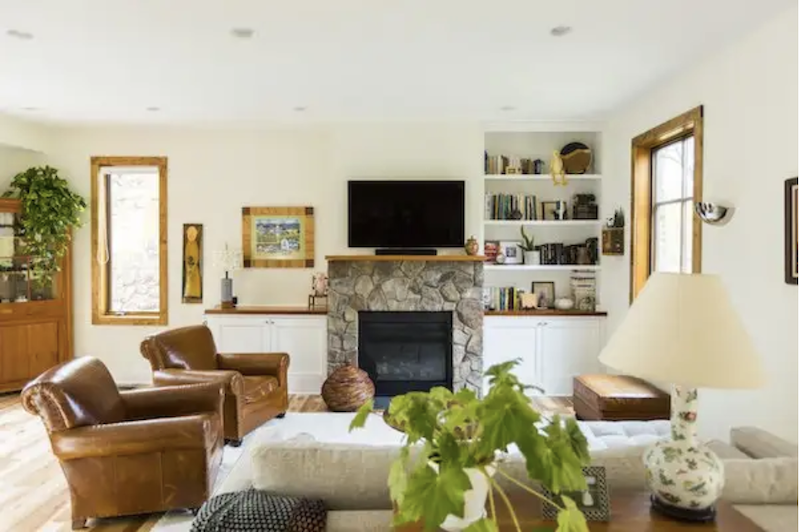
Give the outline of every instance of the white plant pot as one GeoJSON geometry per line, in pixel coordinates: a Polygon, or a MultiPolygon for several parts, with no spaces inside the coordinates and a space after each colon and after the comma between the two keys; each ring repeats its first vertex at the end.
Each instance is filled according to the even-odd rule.
{"type": "MultiPolygon", "coordinates": [[[[462,519],[456,516],[451,514],[446,517],[445,521],[439,527],[447,532],[459,532],[467,528],[474,522],[486,516],[485,508],[489,490],[489,482],[485,475],[479,470],[475,468],[468,468],[464,470],[471,482],[472,489],[465,491],[464,496],[464,513],[462,519]]],[[[486,471],[491,476],[495,475],[496,468],[492,466],[487,466],[486,471]]],[[[430,467],[438,472],[438,464],[430,463],[430,467]]]]}
{"type": "Polygon", "coordinates": [[[524,263],[530,265],[540,265],[540,251],[526,251],[523,253],[524,259],[524,263]]]}

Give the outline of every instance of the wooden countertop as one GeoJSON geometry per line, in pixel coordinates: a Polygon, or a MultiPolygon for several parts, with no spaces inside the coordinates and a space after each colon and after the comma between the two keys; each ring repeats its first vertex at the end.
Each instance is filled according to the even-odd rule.
{"type": "MultiPolygon", "coordinates": [[[[284,315],[327,315],[327,308],[318,307],[313,309],[303,306],[240,306],[235,308],[225,309],[218,307],[204,310],[206,314],[245,315],[261,314],[284,315]]],[[[524,310],[510,311],[484,311],[484,316],[516,316],[523,317],[528,316],[581,317],[593,317],[606,316],[608,312],[602,311],[591,312],[570,310],[571,311],[564,311],[552,309],[545,310],[525,311],[524,310]]]]}
{"type": "Polygon", "coordinates": [[[522,317],[527,316],[587,316],[592,317],[607,316],[607,311],[592,311],[570,310],[544,309],[540,310],[502,310],[504,311],[488,310],[484,311],[484,316],[518,316],[522,317]]]}
{"type": "Polygon", "coordinates": [[[468,255],[327,255],[324,260],[331,261],[359,261],[382,262],[412,261],[433,262],[483,262],[486,260],[485,256],[477,255],[472,256],[468,255]]]}
{"type": "Polygon", "coordinates": [[[237,315],[260,314],[289,315],[327,315],[327,308],[319,307],[311,309],[305,306],[239,306],[234,308],[224,308],[217,307],[205,310],[205,314],[230,314],[237,315]]]}

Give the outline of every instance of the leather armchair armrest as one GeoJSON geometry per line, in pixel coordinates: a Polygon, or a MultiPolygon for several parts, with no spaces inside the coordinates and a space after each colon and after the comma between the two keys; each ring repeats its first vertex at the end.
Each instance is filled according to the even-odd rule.
{"type": "Polygon", "coordinates": [[[216,383],[224,385],[226,394],[243,395],[244,385],[242,375],[238,371],[220,370],[193,370],[171,369],[161,369],[153,372],[153,381],[156,386],[171,386],[189,384],[212,383],[216,383]]]}
{"type": "Polygon", "coordinates": [[[288,353],[257,353],[249,354],[221,353],[217,355],[217,361],[218,367],[236,371],[242,374],[251,376],[268,375],[277,377],[281,387],[286,387],[287,383],[287,375],[290,359],[288,353]]]}
{"type": "Polygon", "coordinates": [[[60,459],[65,460],[92,457],[102,457],[139,454],[178,449],[204,449],[207,441],[206,434],[211,429],[214,419],[211,415],[197,415],[136,421],[80,427],[51,433],[51,443],[54,454],[60,459]]]}
{"type": "Polygon", "coordinates": [[[154,388],[146,388],[120,392],[121,397],[126,411],[126,420],[137,420],[161,417],[172,417],[203,413],[217,413],[222,417],[222,407],[224,399],[224,386],[222,382],[212,383],[196,384],[154,388]]]}

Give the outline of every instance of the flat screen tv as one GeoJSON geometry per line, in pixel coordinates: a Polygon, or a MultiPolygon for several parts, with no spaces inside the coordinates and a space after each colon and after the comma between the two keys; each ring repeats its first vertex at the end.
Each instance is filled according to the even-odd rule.
{"type": "Polygon", "coordinates": [[[464,242],[465,188],[464,181],[354,181],[348,182],[348,247],[391,248],[435,248],[462,247],[464,242]]]}

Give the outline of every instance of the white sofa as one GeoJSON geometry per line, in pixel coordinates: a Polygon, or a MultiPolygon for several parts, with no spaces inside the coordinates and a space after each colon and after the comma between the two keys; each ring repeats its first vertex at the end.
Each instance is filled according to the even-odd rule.
{"type": "MultiPolygon", "coordinates": [[[[300,433],[289,431],[264,431],[250,440],[243,457],[220,488],[219,494],[253,487],[282,494],[321,498],[328,507],[328,532],[346,531],[383,532],[391,530],[391,506],[386,481],[390,464],[397,455],[399,441],[384,441],[377,436],[369,441],[349,441],[349,436],[358,440],[358,434],[347,436],[345,423],[340,435],[331,427],[300,433]]],[[[712,442],[712,446],[724,461],[727,479],[724,497],[765,530],[779,532],[797,529],[797,446],[757,429],[744,428],[731,431],[731,444],[712,442]]],[[[642,455],[648,444],[662,436],[663,425],[652,422],[593,422],[580,424],[590,443],[593,465],[605,466],[609,485],[613,489],[644,489],[644,472],[642,455]]],[[[521,480],[525,478],[524,465],[519,457],[511,455],[504,469],[521,480]]],[[[498,478],[505,488],[514,491],[515,486],[498,478]]],[[[397,438],[395,432],[382,434],[387,439],[397,438]]],[[[382,431],[383,427],[373,424],[373,430],[382,431]]]]}

